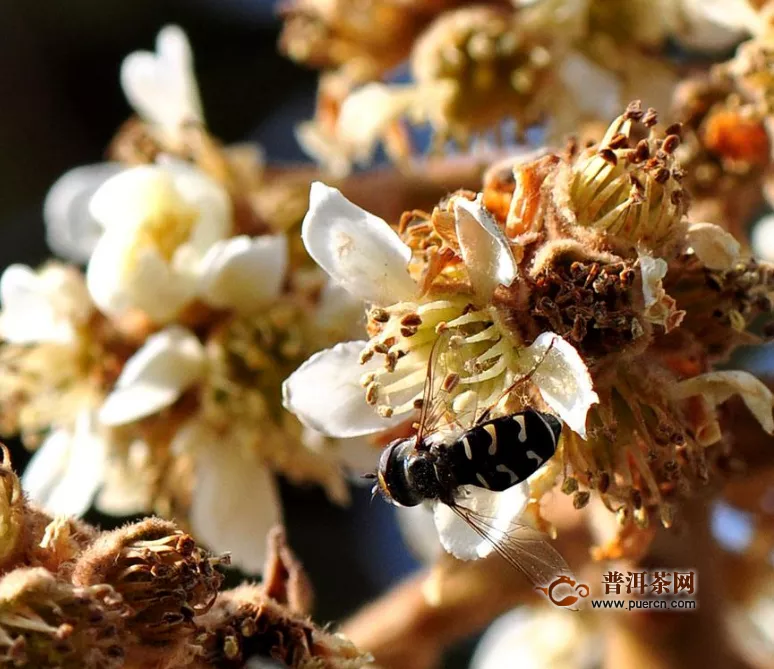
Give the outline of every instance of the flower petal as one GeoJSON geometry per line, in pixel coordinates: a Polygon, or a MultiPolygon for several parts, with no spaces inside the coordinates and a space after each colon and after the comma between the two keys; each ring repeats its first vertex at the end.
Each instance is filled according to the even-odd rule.
{"type": "Polygon", "coordinates": [[[149,468],[151,451],[147,443],[137,440],[130,444],[125,453],[119,458],[109,452],[105,464],[104,483],[95,500],[95,506],[99,511],[108,515],[123,516],[151,513],[154,488],[153,475],[149,468]]]}
{"type": "Polygon", "coordinates": [[[478,199],[474,203],[461,196],[454,200],[456,230],[462,255],[473,289],[480,298],[488,300],[498,285],[510,286],[516,278],[518,271],[515,259],[507,239],[495,220],[478,199]]]}
{"type": "Polygon", "coordinates": [[[359,382],[362,376],[380,366],[380,361],[374,359],[363,365],[359,362],[360,355],[368,342],[356,341],[342,343],[314,355],[301,365],[283,384],[283,406],[296,415],[305,426],[332,437],[346,438],[375,433],[405,422],[405,417],[397,416],[390,419],[381,418],[374,409],[366,403],[364,389],[359,382]]]}
{"type": "Polygon", "coordinates": [[[355,297],[340,285],[328,278],[322,290],[315,312],[315,327],[332,337],[332,341],[339,341],[359,338],[365,330],[365,313],[363,301],[355,297]]]}
{"type": "MultiPolygon", "coordinates": [[[[472,486],[462,486],[459,490],[460,497],[459,504],[487,518],[487,522],[491,524],[495,532],[506,533],[513,523],[517,521],[526,508],[529,498],[529,487],[526,481],[501,492],[496,492],[472,486]]],[[[491,542],[483,538],[464,521],[447,505],[437,501],[434,506],[434,518],[440,541],[445,550],[461,560],[472,560],[486,557],[495,550],[491,542]]]]}
{"type": "Polygon", "coordinates": [[[414,555],[425,563],[433,564],[440,555],[443,549],[435,529],[434,510],[432,505],[421,504],[414,507],[396,507],[396,515],[403,540],[414,555]]]}
{"type": "Polygon", "coordinates": [[[288,242],[285,235],[272,235],[255,238],[240,236],[216,242],[205,256],[200,267],[200,282],[199,294],[214,307],[237,309],[241,313],[253,313],[276,300],[285,279],[288,260],[288,242]]]}
{"type": "Polygon", "coordinates": [[[185,328],[172,326],[149,337],[141,349],[127,362],[118,379],[115,388],[106,399],[99,411],[99,420],[106,425],[120,425],[135,421],[158,412],[174,403],[188,387],[195,383],[205,370],[205,353],[199,340],[185,328]]]}
{"type": "Polygon", "coordinates": [[[707,268],[715,270],[728,270],[738,260],[741,248],[739,243],[734,236],[717,225],[710,223],[692,223],[687,232],[687,240],[697,257],[707,268]]]}
{"type": "Polygon", "coordinates": [[[712,405],[718,405],[726,401],[734,394],[739,394],[747,406],[766,432],[774,435],[774,417],[772,413],[774,405],[774,396],[767,386],[754,376],[748,372],[736,370],[707,373],[678,383],[674,391],[674,398],[679,399],[700,395],[706,398],[712,405]]]}
{"type": "Polygon", "coordinates": [[[97,432],[94,417],[91,411],[85,411],[78,415],[73,431],[57,429],[48,437],[34,455],[22,477],[22,485],[30,498],[50,513],[58,515],[77,516],[83,515],[89,508],[94,497],[103,480],[105,451],[104,441],[97,432]]]}
{"type": "Polygon", "coordinates": [[[586,438],[586,419],[589,408],[599,402],[599,397],[593,389],[593,383],[587,367],[575,348],[561,337],[553,333],[548,332],[540,334],[527,350],[532,365],[538,364],[532,379],[548,406],[555,411],[559,418],[584,439],[586,438]]]}
{"type": "Polygon", "coordinates": [[[121,84],[127,99],[141,117],[158,127],[173,139],[184,123],[196,122],[203,123],[203,113],[198,88],[193,69],[193,58],[189,42],[184,32],[178,26],[167,26],[159,32],[156,43],[156,53],[137,51],[126,57],[121,65],[121,84]]]}
{"type": "Polygon", "coordinates": [[[368,161],[372,156],[377,144],[381,140],[389,125],[410,109],[417,98],[415,86],[390,86],[376,82],[372,82],[349,94],[342,103],[336,126],[336,137],[346,146],[350,147],[355,159],[360,162],[368,161]]]}
{"type": "Polygon", "coordinates": [[[313,182],[310,193],[310,206],[302,224],[302,238],[311,257],[335,280],[355,296],[377,303],[387,304],[409,299],[416,295],[417,288],[408,271],[411,250],[384,220],[360,208],[345,198],[337,189],[328,187],[320,182],[313,182]]]}
{"type": "Polygon", "coordinates": [[[96,191],[110,178],[126,168],[119,163],[107,162],[77,167],[63,174],[50,188],[45,198],[43,212],[46,229],[46,238],[48,245],[56,255],[72,262],[84,264],[88,261],[102,232],[101,227],[89,210],[89,202],[96,191]]]}
{"type": "Polygon", "coordinates": [[[0,301],[2,305],[0,316],[0,336],[11,343],[20,344],[47,342],[70,344],[76,337],[76,326],[85,323],[94,310],[81,274],[75,268],[54,264],[45,267],[37,272],[25,265],[15,264],[7,267],[0,278],[0,301]]]}
{"type": "Polygon", "coordinates": [[[585,115],[598,119],[615,118],[620,112],[623,92],[621,82],[610,70],[604,69],[576,51],[572,51],[562,58],[558,67],[558,76],[562,83],[570,93],[572,97],[573,115],[576,119],[581,118],[585,115]]]}
{"type": "Polygon", "coordinates": [[[642,280],[642,287],[645,310],[644,315],[651,322],[662,326],[667,333],[680,324],[686,312],[677,309],[676,302],[671,296],[667,295],[663,287],[662,280],[666,275],[668,268],[666,261],[661,258],[654,258],[646,254],[639,254],[639,261],[642,280]]]}
{"type": "Polygon", "coordinates": [[[192,437],[197,476],[190,514],[191,524],[196,537],[215,551],[231,552],[232,564],[251,574],[260,573],[264,567],[267,534],[271,528],[282,522],[280,502],[274,475],[257,459],[252,459],[213,434],[203,431],[192,437]]]}
{"type": "Polygon", "coordinates": [[[756,257],[764,260],[768,262],[774,262],[774,215],[769,215],[762,218],[754,224],[751,234],[751,245],[756,257]]]}

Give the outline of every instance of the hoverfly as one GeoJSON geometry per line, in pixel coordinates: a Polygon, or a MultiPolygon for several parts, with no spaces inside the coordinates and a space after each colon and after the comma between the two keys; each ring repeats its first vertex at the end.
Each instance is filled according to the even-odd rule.
{"type": "Polygon", "coordinates": [[[395,439],[383,450],[376,473],[367,476],[377,479],[373,492],[379,491],[390,502],[398,506],[411,507],[429,501],[447,506],[504,559],[538,586],[547,584],[560,573],[571,573],[565,561],[540,532],[512,521],[504,530],[492,517],[483,515],[466,502],[481,488],[494,492],[502,492],[525,481],[554,455],[562,427],[561,421],[551,414],[529,409],[494,419],[489,418],[492,410],[520,384],[526,382],[550,351],[550,347],[533,369],[510,385],[493,404],[479,414],[476,407],[469,407],[461,412],[452,409],[451,396],[460,379],[447,362],[455,357],[452,333],[446,329],[436,341],[429,359],[420,408],[421,412],[414,436],[395,439]],[[442,418],[451,414],[453,419],[443,434],[438,428],[442,418]]]}

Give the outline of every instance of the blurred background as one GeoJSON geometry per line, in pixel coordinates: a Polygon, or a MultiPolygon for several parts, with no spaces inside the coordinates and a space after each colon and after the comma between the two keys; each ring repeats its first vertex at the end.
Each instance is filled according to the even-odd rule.
{"type": "MultiPolygon", "coordinates": [[[[74,166],[101,161],[113,134],[131,113],[119,86],[119,66],[124,56],[135,49],[153,49],[156,33],[165,23],[178,23],[188,34],[195,53],[195,63],[209,129],[225,143],[248,140],[260,143],[270,161],[287,162],[305,159],[294,141],[293,125],[312,114],[317,74],[294,65],[277,54],[276,43],[280,27],[272,0],[68,0],[61,2],[0,1],[0,271],[13,262],[37,265],[49,255],[44,238],[42,203],[47,190],[59,175],[74,166]]],[[[282,486],[291,544],[308,569],[317,593],[315,616],[318,622],[339,621],[417,566],[403,546],[391,509],[378,499],[371,503],[369,488],[355,489],[352,509],[334,508],[319,490],[282,486]]],[[[463,666],[471,644],[453,651],[445,666],[463,666]]],[[[22,470],[29,456],[18,444],[11,444],[16,468],[22,470]]],[[[109,529],[120,521],[95,515],[87,519],[109,529]]]]}

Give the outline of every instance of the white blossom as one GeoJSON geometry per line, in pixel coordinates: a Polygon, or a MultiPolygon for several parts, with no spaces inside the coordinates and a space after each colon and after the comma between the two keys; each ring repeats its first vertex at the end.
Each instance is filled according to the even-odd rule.
{"type": "MultiPolygon", "coordinates": [[[[370,356],[361,357],[369,342],[353,340],[311,356],[283,385],[283,404],[308,427],[332,437],[350,438],[377,433],[414,417],[414,402],[422,395],[430,346],[435,337],[434,324],[443,320],[452,329],[456,322],[446,312],[468,320],[476,314],[463,315],[451,301],[416,302],[419,291],[409,271],[411,251],[387,223],[344,199],[340,192],[317,183],[313,185],[309,212],[304,222],[303,239],[310,254],[333,279],[355,296],[382,307],[414,309],[427,324],[422,341],[426,343],[401,358],[388,372],[370,356]],[[376,373],[391,411],[381,411],[367,402],[364,387],[376,373]]],[[[491,348],[482,355],[498,361],[487,371],[461,380],[460,384],[475,390],[478,384],[501,378],[493,396],[519,376],[532,371],[532,381],[549,407],[571,428],[585,438],[587,409],[599,401],[586,366],[572,345],[553,333],[543,333],[529,346],[521,346],[511,355],[508,341],[493,336],[491,348]]],[[[480,202],[457,198],[453,207],[464,266],[478,300],[486,304],[498,284],[508,286],[518,278],[512,248],[480,202]]],[[[465,504],[494,518],[495,525],[504,529],[521,515],[527,501],[527,486],[517,486],[504,493],[489,493],[485,490],[461,489],[465,504]]],[[[464,559],[480,557],[492,549],[448,508],[437,503],[434,518],[445,549],[464,559]]],[[[487,341],[478,334],[476,342],[487,341]]]]}

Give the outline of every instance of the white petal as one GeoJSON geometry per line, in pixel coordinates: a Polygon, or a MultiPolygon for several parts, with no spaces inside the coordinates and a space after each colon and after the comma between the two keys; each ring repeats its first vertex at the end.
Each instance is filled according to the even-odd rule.
{"type": "Polygon", "coordinates": [[[120,163],[106,162],[74,168],[63,175],[51,186],[45,198],[43,212],[46,229],[46,239],[49,246],[56,255],[70,261],[84,265],[90,257],[102,232],[101,227],[89,210],[89,201],[106,180],[125,169],[120,163]]]}
{"type": "Polygon", "coordinates": [[[195,454],[197,478],[191,508],[191,524],[196,538],[216,552],[230,551],[233,565],[251,574],[259,573],[264,568],[266,536],[271,528],[283,521],[276,483],[272,474],[260,461],[248,459],[247,454],[242,454],[231,444],[203,432],[198,439],[195,454]]]}
{"type": "MultiPolygon", "coordinates": [[[[529,501],[529,487],[527,481],[499,493],[471,486],[462,486],[459,491],[461,496],[458,503],[486,517],[496,532],[507,532],[510,526],[519,519],[529,501]]],[[[448,506],[436,501],[434,511],[436,528],[442,545],[447,552],[462,560],[472,560],[486,557],[494,551],[491,542],[484,539],[465,522],[448,506]]]]}
{"type": "Polygon", "coordinates": [[[639,259],[642,274],[644,303],[646,308],[653,306],[658,302],[663,294],[663,288],[660,283],[666,275],[668,267],[666,261],[661,258],[655,258],[645,254],[640,254],[639,259]]]}
{"type": "Polygon", "coordinates": [[[429,505],[421,504],[414,507],[396,507],[396,515],[403,539],[413,554],[425,563],[432,564],[439,556],[443,549],[436,532],[433,507],[429,505]]]}
{"type": "Polygon", "coordinates": [[[687,240],[699,260],[707,267],[714,270],[728,270],[738,260],[741,246],[734,236],[719,226],[711,223],[692,223],[687,232],[687,240]]]}
{"type": "Polygon", "coordinates": [[[302,238],[311,257],[335,280],[355,296],[377,303],[388,304],[409,299],[416,295],[416,286],[408,271],[411,249],[403,243],[395,231],[382,219],[360,208],[345,198],[337,189],[328,187],[320,182],[314,182],[311,187],[309,208],[302,225],[302,238]]]}
{"type": "Polygon", "coordinates": [[[106,399],[99,412],[99,420],[106,425],[120,425],[135,421],[158,412],[174,403],[203,374],[205,366],[205,353],[198,339],[185,328],[173,326],[149,337],[143,347],[128,360],[117,381],[115,388],[106,399]]]}
{"type": "MultiPolygon", "coordinates": [[[[521,607],[506,614],[494,621],[484,634],[477,646],[469,669],[506,669],[513,666],[522,669],[592,669],[603,665],[604,641],[599,630],[584,624],[582,617],[571,615],[560,607],[525,609],[521,607]]],[[[568,594],[566,585],[562,590],[562,595],[568,594]]]]}
{"type": "Polygon", "coordinates": [[[158,35],[155,54],[147,51],[134,52],[125,58],[121,68],[121,84],[128,101],[145,120],[158,126],[173,139],[183,123],[204,121],[198,88],[193,70],[193,60],[190,45],[184,32],[178,26],[166,26],[158,35]]]}
{"type": "Polygon", "coordinates": [[[0,278],[0,299],[2,303],[2,312],[0,316],[0,336],[12,344],[24,344],[49,341],[68,340],[73,330],[67,323],[58,323],[49,297],[45,293],[40,279],[37,273],[26,265],[15,264],[8,266],[0,278]],[[65,327],[63,332],[59,325],[65,327]]]}
{"type": "Polygon", "coordinates": [[[517,265],[507,239],[498,225],[479,200],[472,202],[463,197],[457,197],[454,202],[456,230],[464,262],[472,285],[477,295],[484,299],[488,299],[498,285],[511,286],[517,275],[517,265]]]}
{"type": "Polygon", "coordinates": [[[593,389],[593,383],[587,367],[575,348],[561,337],[553,333],[548,332],[540,334],[527,350],[533,364],[540,363],[532,376],[532,381],[538,388],[547,405],[555,411],[559,418],[584,439],[586,438],[586,419],[589,408],[599,402],[599,397],[593,389]]]}
{"type": "Polygon", "coordinates": [[[47,438],[32,458],[22,478],[23,487],[32,500],[41,505],[47,512],[58,515],[79,516],[86,512],[103,480],[105,449],[104,442],[97,432],[92,412],[84,412],[77,417],[74,431],[57,430],[47,438]]]}
{"type": "Polygon", "coordinates": [[[274,302],[278,296],[285,278],[288,260],[288,243],[285,235],[273,235],[254,238],[241,236],[219,241],[212,246],[202,262],[200,273],[201,283],[199,293],[208,303],[221,308],[233,308],[242,313],[252,313],[274,302]]]}
{"type": "Polygon", "coordinates": [[[772,411],[774,404],[774,396],[767,386],[749,372],[741,371],[723,371],[704,374],[678,383],[674,391],[674,398],[681,399],[700,395],[705,397],[710,403],[717,405],[722,403],[735,394],[739,394],[747,406],[766,432],[774,435],[774,418],[772,411]]]}
{"type": "Polygon", "coordinates": [[[363,301],[355,297],[340,285],[329,278],[324,285],[315,313],[315,327],[331,335],[337,341],[356,339],[361,336],[365,330],[365,311],[363,301]]]}
{"type": "Polygon", "coordinates": [[[356,485],[372,486],[374,481],[363,478],[362,475],[376,470],[382,449],[374,444],[366,436],[343,439],[332,439],[304,425],[302,435],[302,442],[305,447],[328,458],[332,458],[350,473],[350,481],[356,485]]]}
{"type": "Polygon", "coordinates": [[[751,245],[756,257],[769,262],[774,262],[774,215],[769,215],[762,218],[753,226],[751,234],[751,245]]]}
{"type": "Polygon", "coordinates": [[[622,89],[620,81],[608,70],[603,69],[576,51],[572,51],[562,59],[558,68],[558,74],[561,81],[572,95],[573,113],[577,119],[586,115],[595,118],[603,119],[616,117],[620,112],[621,105],[622,89]]]}
{"type": "Polygon", "coordinates": [[[385,430],[404,421],[406,417],[381,418],[374,409],[365,402],[365,389],[359,383],[363,375],[379,367],[382,363],[375,358],[361,366],[358,358],[368,342],[357,341],[342,343],[314,355],[301,365],[283,384],[283,406],[296,415],[304,425],[328,436],[342,438],[356,437],[385,430]]]}
{"type": "Polygon", "coordinates": [[[754,33],[760,28],[764,27],[763,22],[749,0],[681,0],[690,15],[695,16],[694,20],[701,18],[734,31],[738,31],[737,35],[746,30],[754,33]]]}
{"type": "Polygon", "coordinates": [[[15,264],[7,267],[0,278],[0,299],[2,306],[0,317],[0,336],[10,342],[18,344],[49,342],[64,344],[72,343],[76,337],[76,326],[85,323],[94,310],[80,272],[72,267],[54,264],[46,266],[37,272],[25,265],[15,264]]]}
{"type": "Polygon", "coordinates": [[[152,501],[155,487],[152,473],[149,468],[151,453],[149,446],[144,442],[139,440],[132,443],[120,460],[115,456],[106,458],[104,478],[104,484],[95,501],[95,507],[102,513],[115,516],[125,516],[151,513],[152,501]]]}
{"type": "Polygon", "coordinates": [[[116,316],[134,308],[143,311],[154,323],[163,324],[173,320],[196,295],[197,279],[193,273],[176,272],[154,248],[139,249],[134,259],[131,272],[121,272],[122,255],[125,249],[122,239],[116,239],[110,232],[101,238],[90,260],[86,277],[90,295],[100,310],[109,315],[116,316]]]}
{"type": "Polygon", "coordinates": [[[357,160],[364,161],[370,159],[376,147],[390,124],[410,109],[416,98],[416,86],[388,86],[381,83],[373,82],[348,95],[342,104],[336,126],[336,137],[346,146],[350,146],[357,160]]]}

